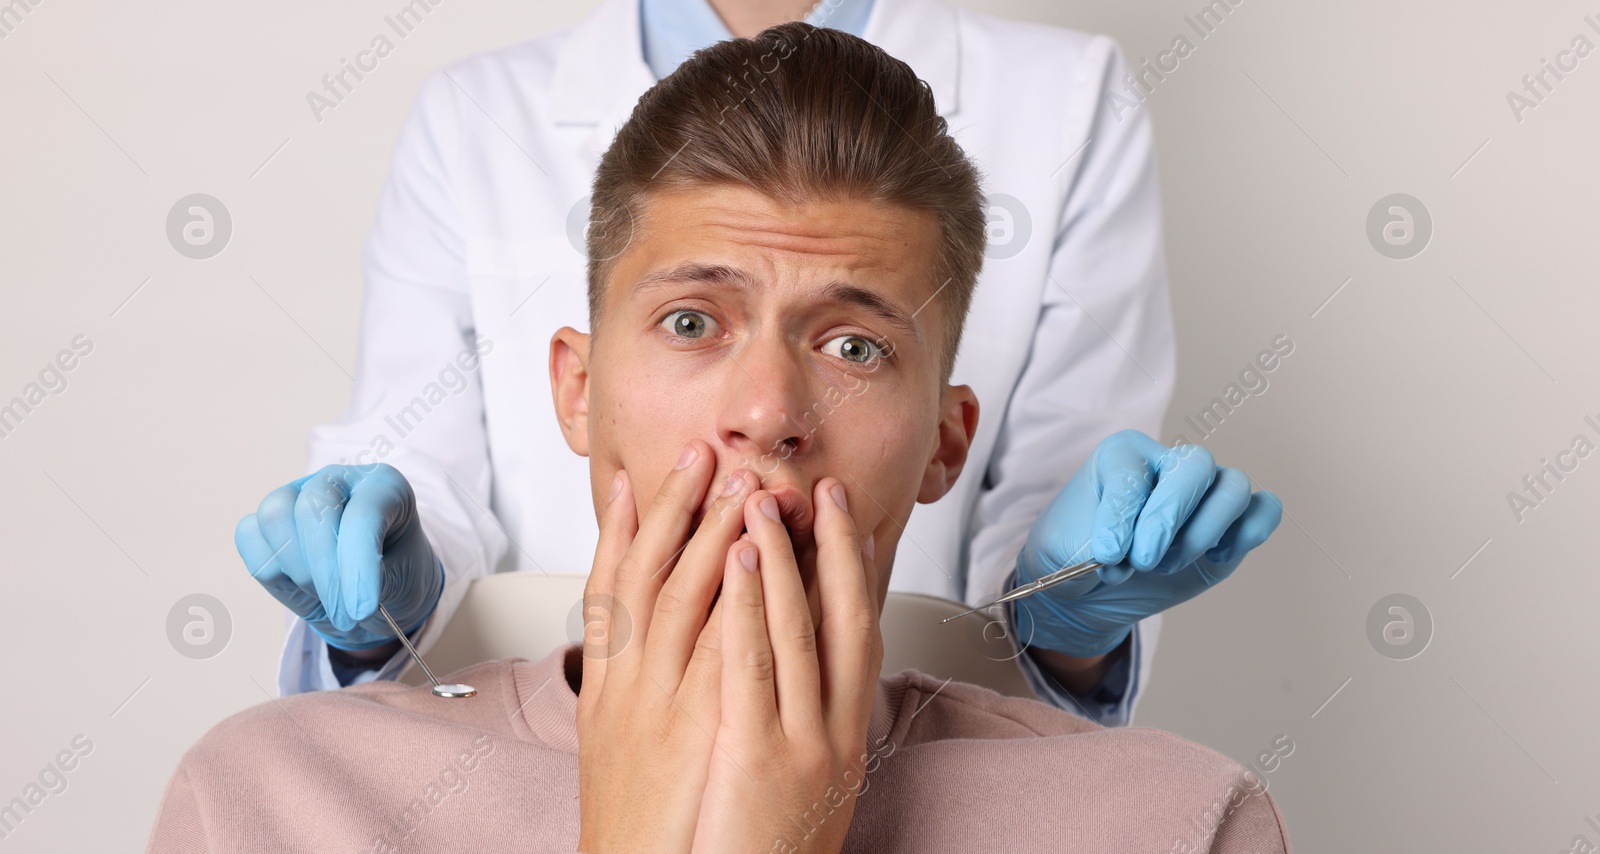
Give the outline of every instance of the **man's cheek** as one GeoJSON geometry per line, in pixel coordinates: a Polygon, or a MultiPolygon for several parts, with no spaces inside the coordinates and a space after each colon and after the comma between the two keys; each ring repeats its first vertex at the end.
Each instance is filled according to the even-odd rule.
{"type": "Polygon", "coordinates": [[[669,425],[656,412],[657,402],[654,398],[636,394],[631,395],[620,389],[601,398],[591,397],[591,433],[596,447],[592,450],[606,454],[617,460],[619,467],[627,469],[636,491],[640,487],[637,466],[650,459],[654,439],[665,432],[662,428],[669,425]]]}

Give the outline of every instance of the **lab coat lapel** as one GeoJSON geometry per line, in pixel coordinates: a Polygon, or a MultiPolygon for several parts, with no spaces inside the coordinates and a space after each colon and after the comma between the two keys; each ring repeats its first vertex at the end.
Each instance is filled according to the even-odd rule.
{"type": "Polygon", "coordinates": [[[643,58],[638,0],[607,0],[577,26],[563,44],[552,79],[551,120],[558,125],[593,125],[593,129],[581,145],[580,154],[592,171],[617,130],[630,114],[637,100],[655,81],[643,58]]]}
{"type": "Polygon", "coordinates": [[[940,115],[947,117],[959,110],[960,18],[955,8],[937,0],[875,0],[863,34],[864,38],[910,66],[919,78],[927,82],[933,94],[940,115]]]}

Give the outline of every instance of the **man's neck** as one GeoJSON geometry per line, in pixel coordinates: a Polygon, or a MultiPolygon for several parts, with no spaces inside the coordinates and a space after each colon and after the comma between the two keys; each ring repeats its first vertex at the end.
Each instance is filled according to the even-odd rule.
{"type": "Polygon", "coordinates": [[[750,38],[771,26],[786,22],[803,20],[817,4],[815,0],[708,0],[709,4],[728,28],[732,35],[739,38],[750,38]]]}

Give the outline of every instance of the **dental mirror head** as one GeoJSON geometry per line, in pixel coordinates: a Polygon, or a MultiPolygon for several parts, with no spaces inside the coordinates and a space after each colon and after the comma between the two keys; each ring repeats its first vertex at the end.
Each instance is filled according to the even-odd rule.
{"type": "Polygon", "coordinates": [[[434,696],[445,698],[463,698],[475,696],[477,692],[473,686],[457,683],[441,684],[387,610],[380,600],[377,608],[409,653],[433,685],[432,692],[434,696]]]}

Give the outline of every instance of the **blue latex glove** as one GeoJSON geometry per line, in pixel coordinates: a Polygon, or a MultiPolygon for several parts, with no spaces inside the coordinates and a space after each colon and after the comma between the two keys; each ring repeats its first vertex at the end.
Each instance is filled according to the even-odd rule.
{"type": "Polygon", "coordinates": [[[422,625],[436,607],[442,593],[445,571],[421,528],[413,490],[402,474],[387,464],[355,466],[330,465],[270,492],[255,513],[242,518],[235,529],[235,545],[250,572],[273,596],[305,620],[331,646],[348,650],[370,649],[397,640],[394,631],[377,611],[378,596],[395,620],[409,634],[422,625]]]}
{"type": "Polygon", "coordinates": [[[1017,637],[1024,644],[1083,658],[1112,652],[1127,636],[1136,622],[1188,600],[1229,576],[1250,551],[1263,543],[1282,520],[1281,502],[1269,491],[1251,492],[1250,480],[1239,470],[1215,465],[1211,453],[1196,444],[1170,448],[1136,430],[1124,430],[1103,440],[1080,470],[1033,525],[1016,564],[1015,585],[1027,583],[1053,571],[1091,558],[1106,565],[1095,572],[1037,593],[1013,604],[1017,637]]]}

